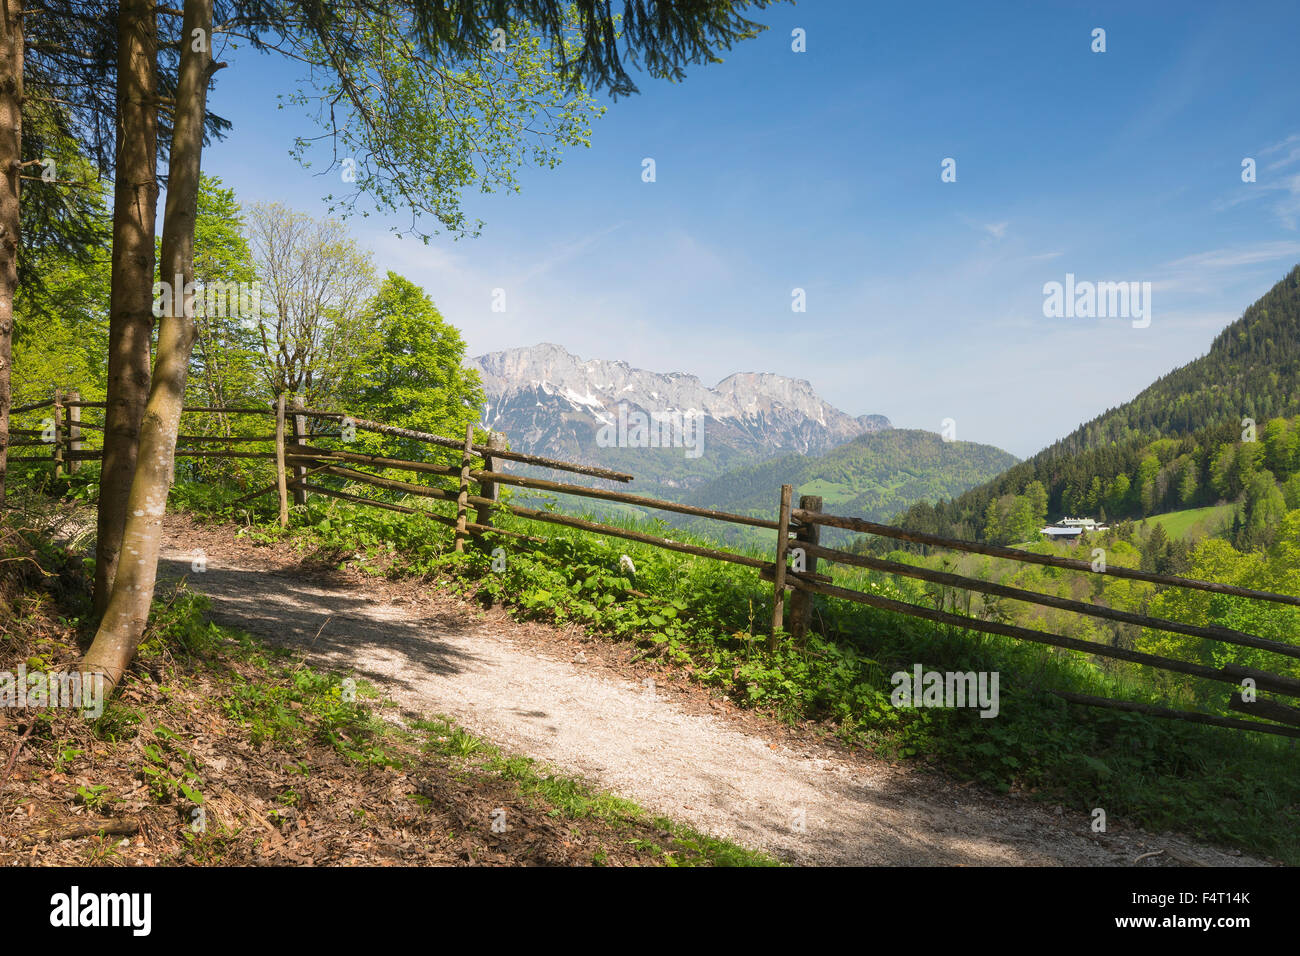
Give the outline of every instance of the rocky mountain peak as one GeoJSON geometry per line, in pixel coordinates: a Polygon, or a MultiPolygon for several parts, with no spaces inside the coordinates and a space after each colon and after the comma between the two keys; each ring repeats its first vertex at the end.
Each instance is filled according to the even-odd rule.
{"type": "Polygon", "coordinates": [[[878,415],[852,417],[821,399],[808,381],[765,372],[732,373],[710,388],[694,375],[683,373],[659,373],[632,367],[625,361],[582,358],[551,342],[533,346],[493,352],[470,359],[467,364],[480,372],[486,393],[485,425],[505,432],[517,449],[585,461],[602,460],[594,439],[599,428],[617,420],[622,406],[649,414],[694,412],[702,416],[705,434],[716,455],[718,467],[740,460],[756,460],[784,453],[818,454],[864,433],[890,427],[888,419],[878,415]]]}

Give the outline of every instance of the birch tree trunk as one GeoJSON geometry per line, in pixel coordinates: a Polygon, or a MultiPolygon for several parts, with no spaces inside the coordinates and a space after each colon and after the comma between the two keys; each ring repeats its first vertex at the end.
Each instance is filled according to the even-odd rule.
{"type": "Polygon", "coordinates": [[[98,508],[94,601],[95,613],[102,614],[107,607],[117,569],[129,497],[136,466],[139,434],[149,394],[155,252],[155,224],[159,189],[157,178],[158,93],[157,24],[154,0],[120,0],[118,18],[117,138],[116,142],[108,366],[104,445],[98,508]]]}
{"type": "Polygon", "coordinates": [[[0,187],[0,504],[4,501],[6,481],[11,395],[12,336],[14,324],[14,299],[17,289],[17,260],[20,238],[20,210],[24,32],[22,0],[0,0],[4,4],[0,14],[0,168],[3,172],[3,183],[0,187]]]}
{"type": "Polygon", "coordinates": [[[210,78],[217,68],[211,55],[213,0],[185,0],[182,45],[161,248],[161,273],[172,286],[171,305],[161,319],[153,378],[140,435],[139,451],[122,541],[122,555],[106,611],[84,663],[85,670],[104,674],[108,692],[117,684],[134,655],[146,625],[155,588],[164,517],[191,352],[197,335],[193,303],[194,242],[207,94],[210,78]]]}

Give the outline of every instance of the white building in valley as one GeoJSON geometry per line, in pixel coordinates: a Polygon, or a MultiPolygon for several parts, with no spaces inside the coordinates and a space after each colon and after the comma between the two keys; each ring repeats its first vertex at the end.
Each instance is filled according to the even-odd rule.
{"type": "Polygon", "coordinates": [[[1108,530],[1108,526],[1100,524],[1093,518],[1071,518],[1067,517],[1062,519],[1055,524],[1041,529],[1039,533],[1052,540],[1077,538],[1086,531],[1090,533],[1108,530]]]}

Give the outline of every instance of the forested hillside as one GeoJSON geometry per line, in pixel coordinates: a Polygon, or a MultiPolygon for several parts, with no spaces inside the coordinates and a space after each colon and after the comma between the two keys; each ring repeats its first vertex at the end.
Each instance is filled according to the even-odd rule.
{"type": "Polygon", "coordinates": [[[701,486],[688,500],[692,504],[735,512],[770,514],[775,506],[775,492],[783,484],[791,484],[801,493],[822,495],[828,511],[874,518],[890,518],[909,502],[957,493],[1015,464],[1015,457],[995,447],[968,442],[948,442],[928,430],[890,429],[862,435],[822,456],[789,455],[733,470],[701,486]]]}
{"type": "Polygon", "coordinates": [[[1182,436],[1209,426],[1239,422],[1244,416],[1259,420],[1300,411],[1300,397],[1294,388],[1300,379],[1300,264],[1217,336],[1207,354],[1163,376],[1128,403],[1107,411],[1039,454],[1047,457],[1144,439],[1182,436]]]}
{"type": "MultiPolygon", "coordinates": [[[[1274,497],[1261,473],[1282,482],[1296,470],[1296,423],[1283,419],[1300,411],[1300,269],[1296,267],[1216,338],[1208,354],[1164,376],[1128,403],[1107,412],[989,482],[952,499],[914,504],[901,519],[905,527],[970,538],[989,536],[989,516],[1005,513],[1034,481],[1046,488],[1048,517],[1082,512],[1099,517],[1139,517],[1174,509],[1237,500],[1254,490],[1255,497],[1274,497]]],[[[996,529],[991,538],[1010,539],[996,529]]]]}

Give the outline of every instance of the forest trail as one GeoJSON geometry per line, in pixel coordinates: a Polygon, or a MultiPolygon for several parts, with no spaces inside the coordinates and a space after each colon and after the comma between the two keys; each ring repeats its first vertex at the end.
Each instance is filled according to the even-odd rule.
{"type": "Polygon", "coordinates": [[[281,646],[305,652],[309,664],[367,679],[392,698],[407,718],[442,714],[502,746],[586,779],[658,813],[794,863],[830,865],[1123,865],[1174,865],[1257,865],[1261,861],[1176,836],[1147,834],[1111,819],[1107,834],[1091,833],[1089,808],[1055,809],[1017,796],[997,796],[938,776],[852,755],[707,698],[703,690],[669,680],[661,686],[598,660],[603,642],[565,643],[554,629],[519,623],[436,591],[302,571],[287,548],[253,546],[232,537],[230,527],[198,526],[170,516],[159,579],[188,578],[191,587],[211,597],[213,618],[281,646]],[[197,547],[206,553],[206,571],[194,574],[191,562],[197,547]]]}

